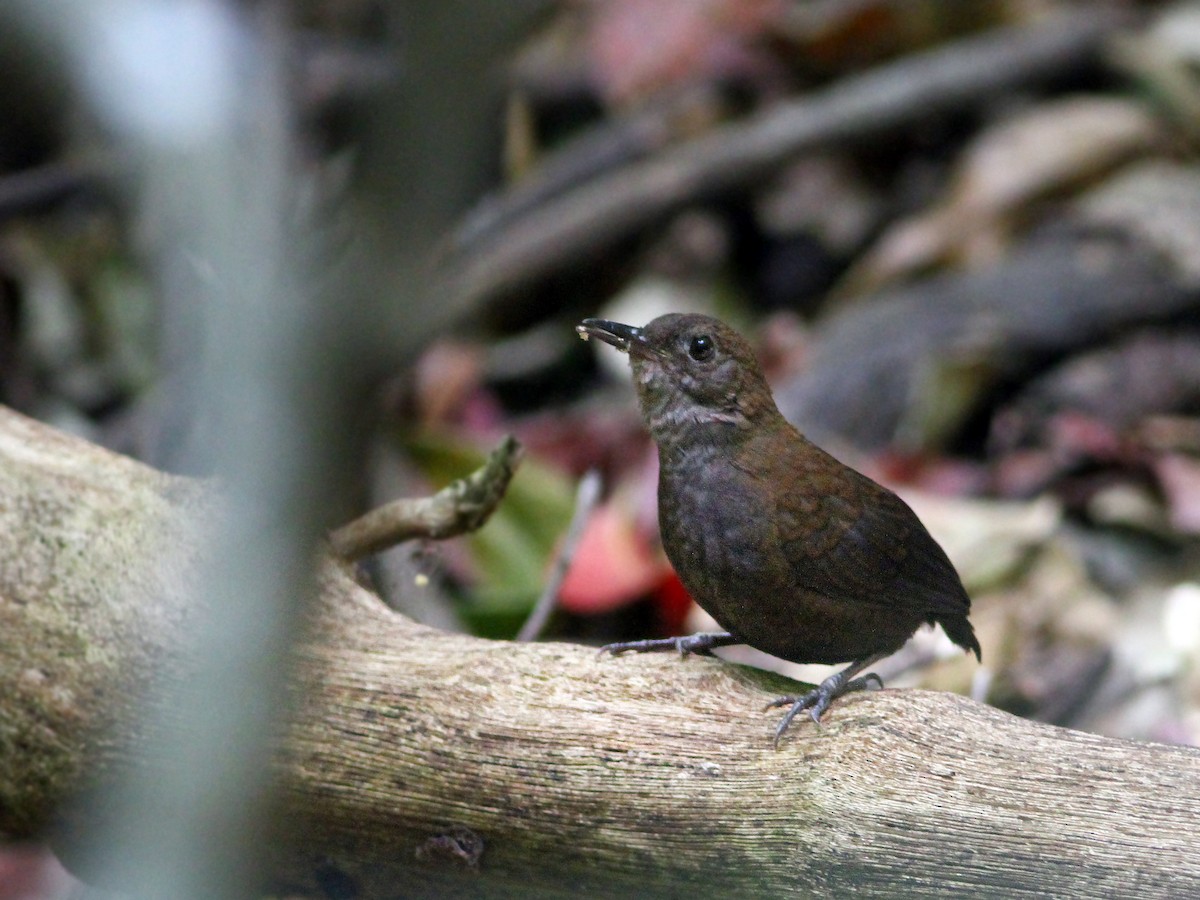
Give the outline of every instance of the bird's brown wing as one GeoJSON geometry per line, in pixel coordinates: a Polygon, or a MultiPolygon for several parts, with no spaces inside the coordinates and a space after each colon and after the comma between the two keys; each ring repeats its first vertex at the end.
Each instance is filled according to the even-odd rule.
{"type": "Polygon", "coordinates": [[[796,572],[797,579],[805,588],[833,597],[894,608],[898,603],[912,607],[924,618],[964,617],[971,603],[952,564],[912,510],[899,497],[851,469],[841,468],[832,479],[822,466],[802,481],[803,499],[780,503],[777,518],[781,543],[796,572]]]}

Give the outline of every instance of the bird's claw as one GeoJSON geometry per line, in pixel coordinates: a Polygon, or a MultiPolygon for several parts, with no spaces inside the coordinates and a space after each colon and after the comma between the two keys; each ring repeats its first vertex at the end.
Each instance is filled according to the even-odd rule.
{"type": "Polygon", "coordinates": [[[735,642],[728,633],[714,632],[716,633],[698,633],[686,636],[658,639],[652,639],[608,644],[599,649],[599,653],[609,653],[616,655],[627,652],[648,652],[666,650],[676,650],[682,658],[690,654],[708,655],[713,647],[722,646],[735,642]]]}
{"type": "Polygon", "coordinates": [[[884,686],[882,679],[876,673],[872,672],[852,680],[846,684],[840,693],[847,693],[866,690],[881,690],[884,686]]]}
{"type": "Polygon", "coordinates": [[[791,705],[776,727],[773,742],[773,748],[778,750],[779,741],[796,716],[806,709],[817,728],[821,725],[820,718],[835,699],[845,694],[870,689],[881,689],[883,685],[882,679],[874,672],[842,683],[838,675],[832,676],[807,693],[797,696],[786,696],[778,698],[765,706],[763,710],[791,705]]]}
{"type": "Polygon", "coordinates": [[[600,654],[610,653],[615,656],[628,652],[647,652],[674,649],[682,656],[686,656],[691,651],[686,644],[686,638],[678,638],[654,639],[607,644],[598,649],[600,654]]]}

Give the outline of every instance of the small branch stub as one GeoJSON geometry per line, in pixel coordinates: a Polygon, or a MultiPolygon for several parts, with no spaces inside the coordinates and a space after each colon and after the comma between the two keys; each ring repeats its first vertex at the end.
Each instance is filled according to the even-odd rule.
{"type": "Polygon", "coordinates": [[[476,530],[484,525],[503,497],[523,453],[522,444],[510,435],[492,452],[485,464],[467,477],[457,480],[431,497],[396,500],[372,511],[331,533],[330,541],[334,554],[348,562],[353,562],[412,539],[445,539],[476,530]]]}

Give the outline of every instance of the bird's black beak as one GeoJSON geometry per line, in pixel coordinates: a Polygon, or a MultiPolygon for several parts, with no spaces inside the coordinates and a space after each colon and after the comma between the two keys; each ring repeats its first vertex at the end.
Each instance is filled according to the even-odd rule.
{"type": "Polygon", "coordinates": [[[646,339],[642,328],[596,318],[586,318],[575,329],[583,340],[587,340],[593,336],[615,347],[622,352],[628,352],[632,344],[643,344],[646,339]]]}

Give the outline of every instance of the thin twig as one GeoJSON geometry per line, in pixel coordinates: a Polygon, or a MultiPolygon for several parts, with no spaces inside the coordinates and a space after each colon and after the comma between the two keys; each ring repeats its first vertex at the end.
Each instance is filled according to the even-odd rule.
{"type": "Polygon", "coordinates": [[[414,538],[444,539],[482,528],[503,497],[523,452],[522,444],[510,435],[491,453],[485,464],[467,477],[457,480],[430,497],[400,499],[377,508],[331,533],[330,542],[335,554],[350,563],[414,538]]]}
{"type": "Polygon", "coordinates": [[[602,484],[599,472],[593,469],[584,474],[577,488],[574,513],[542,593],[529,616],[515,638],[519,643],[535,640],[542,632],[557,602],[558,595],[570,564],[573,559],[586,524],[599,498],[602,484]]]}

